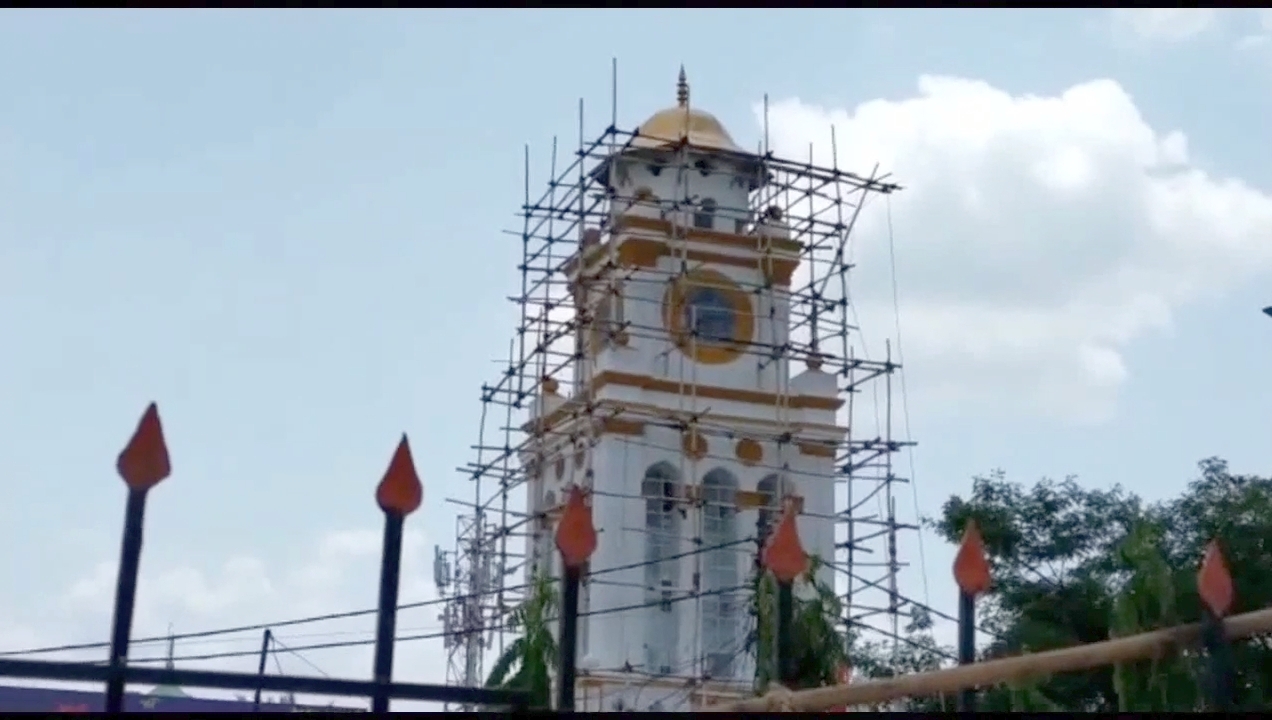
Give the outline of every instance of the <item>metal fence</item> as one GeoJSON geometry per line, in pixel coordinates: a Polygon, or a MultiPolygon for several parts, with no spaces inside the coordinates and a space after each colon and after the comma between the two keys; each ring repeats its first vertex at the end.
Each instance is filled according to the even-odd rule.
{"type": "MultiPolygon", "coordinates": [[[[128,490],[108,664],[0,658],[0,677],[58,681],[104,683],[106,699],[100,709],[109,713],[149,709],[125,702],[125,686],[131,684],[175,685],[230,690],[252,690],[370,698],[372,712],[388,712],[390,699],[428,701],[516,711],[528,710],[529,696],[521,691],[395,682],[391,680],[404,518],[422,503],[422,486],[416,473],[407,440],[404,435],[375,494],[385,519],[373,676],[370,680],[358,680],[166,668],[130,667],[127,662],[141,550],[147,492],[171,474],[171,467],[157,407],[150,404],[131,439],[120,455],[116,467],[128,490]]],[[[97,707],[75,707],[79,711],[96,711],[97,707]]],[[[257,706],[260,711],[268,711],[268,706],[257,706]]]]}

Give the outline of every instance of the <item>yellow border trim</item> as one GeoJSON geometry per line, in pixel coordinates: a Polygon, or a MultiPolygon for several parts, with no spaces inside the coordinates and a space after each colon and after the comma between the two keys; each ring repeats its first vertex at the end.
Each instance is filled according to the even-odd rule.
{"type": "MultiPolygon", "coordinates": [[[[582,248],[567,260],[562,269],[575,283],[580,279],[574,276],[595,268],[599,272],[604,272],[604,261],[614,252],[614,260],[620,267],[653,268],[660,258],[674,255],[669,239],[674,229],[670,221],[636,216],[624,215],[615,219],[611,240],[582,248]],[[631,236],[632,230],[656,233],[667,237],[659,238],[631,236]]],[[[765,238],[749,234],[742,235],[694,228],[681,228],[688,241],[754,253],[749,257],[692,248],[683,251],[684,257],[693,262],[712,263],[762,271],[767,280],[778,286],[789,286],[803,246],[799,241],[780,238],[765,238]]]]}
{"type": "MultiPolygon", "coordinates": [[[[761,251],[766,245],[780,252],[798,255],[803,249],[803,244],[796,240],[781,238],[766,238],[750,233],[741,234],[690,227],[682,229],[685,235],[690,240],[748,250],[761,251]]],[[[667,220],[620,213],[614,220],[615,232],[631,229],[641,229],[664,233],[670,235],[673,230],[673,223],[667,220]]]]}
{"type": "Polygon", "coordinates": [[[744,353],[755,334],[755,315],[750,297],[737,283],[718,271],[706,269],[695,269],[676,279],[670,286],[665,294],[663,302],[663,321],[677,348],[683,353],[697,362],[708,365],[717,365],[733,362],[744,353]],[[720,291],[727,299],[734,314],[734,335],[729,341],[721,342],[693,338],[684,321],[685,303],[693,290],[706,288],[720,291]]]}

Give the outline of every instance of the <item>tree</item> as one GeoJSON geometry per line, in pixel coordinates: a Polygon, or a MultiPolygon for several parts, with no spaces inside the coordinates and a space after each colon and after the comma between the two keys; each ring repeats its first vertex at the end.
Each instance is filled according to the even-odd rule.
{"type": "MultiPolygon", "coordinates": [[[[814,555],[804,576],[796,580],[792,639],[798,678],[791,690],[836,684],[839,667],[847,662],[845,637],[838,627],[842,620],[842,605],[832,586],[818,580],[816,575],[823,562],[814,555]]],[[[755,619],[755,626],[747,641],[747,650],[753,652],[756,659],[755,687],[756,693],[763,693],[778,677],[776,636],[777,628],[777,582],[771,573],[761,570],[753,576],[750,613],[755,619]]]]}
{"type": "Polygon", "coordinates": [[[529,594],[513,611],[509,624],[510,629],[522,631],[520,636],[505,648],[492,669],[486,682],[486,687],[528,691],[530,696],[528,705],[534,709],[547,709],[551,707],[552,680],[558,657],[558,647],[549,625],[550,619],[555,617],[557,598],[556,589],[552,580],[544,575],[538,575],[531,581],[529,594]]]}
{"type": "MultiPolygon", "coordinates": [[[[925,610],[916,607],[901,635],[895,638],[874,638],[867,641],[860,629],[852,633],[849,657],[854,677],[881,679],[939,669],[946,659],[953,657],[952,650],[938,645],[931,634],[932,620],[925,610]]],[[[866,709],[884,711],[891,707],[910,712],[930,712],[953,711],[954,705],[943,698],[914,697],[904,699],[897,703],[880,704],[866,709]]]]}
{"type": "MultiPolygon", "coordinates": [[[[951,497],[933,528],[949,542],[957,543],[967,519],[974,517],[981,528],[996,583],[980,605],[979,626],[997,638],[981,651],[983,657],[1035,652],[1126,635],[1197,620],[1201,614],[1194,576],[1206,543],[1217,537],[1222,543],[1237,590],[1237,611],[1272,605],[1272,479],[1231,474],[1223,461],[1212,459],[1201,462],[1201,475],[1179,498],[1149,505],[1118,487],[1107,490],[1082,488],[1071,478],[1059,483],[1045,480],[1028,489],[1008,481],[1002,473],[975,478],[970,498],[951,497]]],[[[1034,700],[1070,711],[1195,711],[1205,704],[1198,678],[1202,666],[1195,650],[1185,650],[1166,657],[1039,679],[1032,692],[1034,700]]],[[[1265,638],[1237,644],[1238,705],[1250,709],[1263,708],[1266,689],[1272,687],[1272,651],[1265,638]]],[[[981,704],[986,711],[1021,705],[1020,689],[999,688],[984,692],[981,704]]]]}

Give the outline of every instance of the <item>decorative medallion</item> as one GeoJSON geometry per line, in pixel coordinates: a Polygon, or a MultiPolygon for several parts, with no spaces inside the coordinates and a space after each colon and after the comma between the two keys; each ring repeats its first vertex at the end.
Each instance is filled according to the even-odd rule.
{"type": "Polygon", "coordinates": [[[744,465],[751,466],[758,465],[763,459],[763,450],[761,445],[757,441],[747,438],[739,441],[735,447],[735,453],[737,457],[744,465]]]}
{"type": "Polygon", "coordinates": [[[692,429],[682,434],[682,448],[684,453],[689,457],[695,460],[699,460],[706,456],[708,452],[708,444],[706,439],[696,429],[692,429]]]}

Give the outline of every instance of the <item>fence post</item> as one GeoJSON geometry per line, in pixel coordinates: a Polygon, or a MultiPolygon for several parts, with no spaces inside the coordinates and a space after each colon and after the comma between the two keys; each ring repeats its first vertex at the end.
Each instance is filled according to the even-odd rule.
{"type": "MultiPolygon", "coordinates": [[[[258,666],[258,676],[263,678],[265,674],[268,656],[269,651],[272,639],[272,631],[268,628],[263,631],[262,644],[258,666]]],[[[259,712],[261,703],[263,689],[259,684],[255,690],[253,712],[259,712]]]]}
{"type": "MultiPolygon", "coordinates": [[[[953,567],[954,576],[959,588],[958,640],[958,661],[960,666],[975,663],[975,606],[976,596],[988,590],[991,581],[990,570],[981,536],[975,520],[969,518],[966,523],[962,540],[953,567]]],[[[957,700],[957,712],[974,712],[976,705],[976,689],[969,687],[960,691],[957,700]]]]}
{"type": "Polygon", "coordinates": [[[110,675],[106,685],[105,712],[110,713],[122,712],[124,693],[124,668],[127,662],[143,536],[145,504],[148,491],[170,475],[171,467],[156,404],[152,402],[145,411],[133,435],[117,459],[117,471],[128,487],[128,494],[116,591],[109,659],[110,675]]]}
{"type": "Polygon", "coordinates": [[[374,657],[374,680],[376,685],[372,699],[372,712],[381,713],[388,712],[395,637],[396,614],[399,591],[400,566],[405,516],[415,511],[422,504],[423,490],[415,468],[408,441],[404,434],[376,491],[377,503],[384,513],[385,519],[374,657]]]}
{"type": "Polygon", "coordinates": [[[1202,634],[1203,644],[1208,653],[1209,677],[1209,693],[1213,710],[1220,712],[1232,711],[1235,698],[1235,670],[1231,644],[1226,636],[1223,619],[1231,608],[1234,598],[1233,582],[1218,542],[1213,539],[1208,545],[1198,572],[1198,592],[1202,602],[1202,634]]]}
{"type": "Polygon", "coordinates": [[[793,582],[808,569],[808,558],[802,547],[797,527],[795,502],[788,498],[779,523],[766,542],[762,558],[764,567],[773,574],[778,586],[777,649],[778,675],[779,683],[790,689],[797,681],[797,667],[793,644],[793,623],[794,611],[793,582]]]}
{"type": "Polygon", "coordinates": [[[574,712],[574,703],[577,651],[577,631],[579,611],[579,594],[584,567],[597,548],[597,535],[593,524],[591,509],[585,500],[583,489],[576,485],[571,487],[555,535],[555,543],[561,556],[563,568],[562,589],[562,605],[560,615],[559,644],[558,695],[557,711],[574,712]]]}

